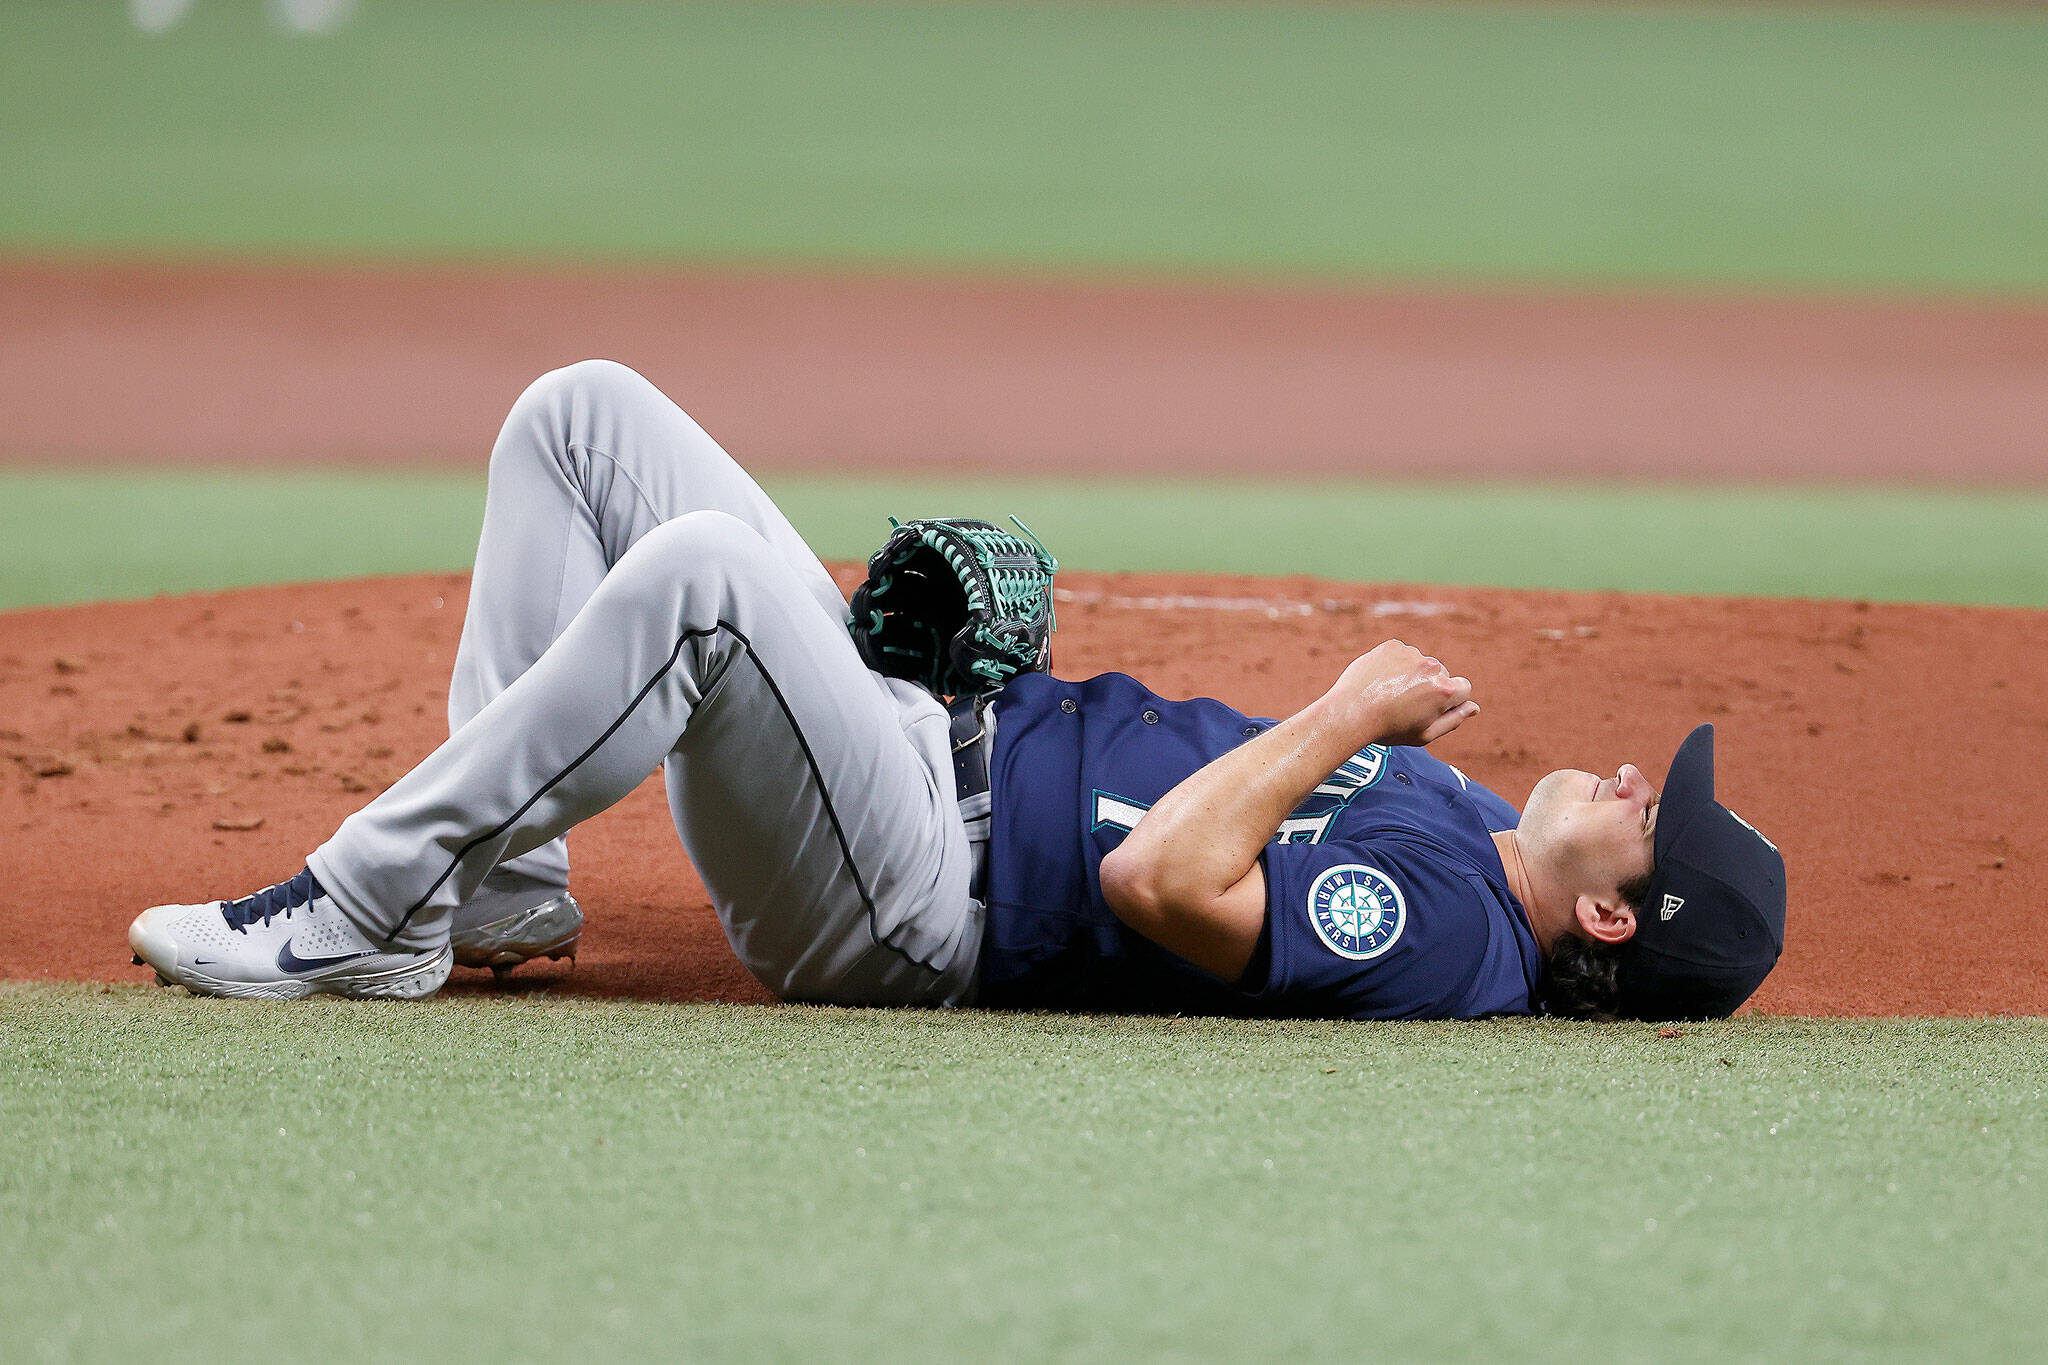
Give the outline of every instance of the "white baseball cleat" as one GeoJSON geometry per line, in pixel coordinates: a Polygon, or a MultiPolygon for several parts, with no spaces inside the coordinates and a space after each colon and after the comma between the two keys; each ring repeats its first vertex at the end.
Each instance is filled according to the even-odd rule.
{"type": "Polygon", "coordinates": [[[154,968],[163,983],[181,985],[194,994],[250,998],[299,999],[319,992],[344,996],[413,999],[430,995],[447,980],[454,956],[449,946],[425,953],[395,951],[369,941],[343,914],[307,868],[293,878],[243,899],[196,905],[164,905],[145,910],[131,925],[128,939],[138,961],[154,968]]]}
{"type": "Polygon", "coordinates": [[[522,963],[539,957],[575,959],[583,924],[583,914],[576,900],[566,892],[481,893],[454,911],[450,938],[456,964],[467,967],[486,967],[501,975],[522,963]]]}

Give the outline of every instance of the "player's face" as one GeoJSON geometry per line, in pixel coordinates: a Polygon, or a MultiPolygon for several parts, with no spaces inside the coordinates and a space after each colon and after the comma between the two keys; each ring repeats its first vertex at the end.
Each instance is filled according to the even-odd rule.
{"type": "Polygon", "coordinates": [[[1544,777],[1532,791],[1517,831],[1526,853],[1538,859],[1554,882],[1571,893],[1603,899],[1615,897],[1622,886],[1648,875],[1653,865],[1658,791],[1636,767],[1626,763],[1609,778],[1577,770],[1561,770],[1544,777]]]}

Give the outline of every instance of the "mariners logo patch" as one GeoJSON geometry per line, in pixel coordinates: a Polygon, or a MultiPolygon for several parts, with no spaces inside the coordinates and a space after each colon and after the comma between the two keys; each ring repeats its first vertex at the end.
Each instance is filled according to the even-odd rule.
{"type": "Polygon", "coordinates": [[[1397,940],[1405,926],[1406,910],[1402,892],[1388,875],[1373,867],[1358,864],[1345,864],[1328,869],[1309,887],[1307,910],[1318,937],[1335,953],[1350,960],[1370,960],[1386,952],[1397,940]]]}

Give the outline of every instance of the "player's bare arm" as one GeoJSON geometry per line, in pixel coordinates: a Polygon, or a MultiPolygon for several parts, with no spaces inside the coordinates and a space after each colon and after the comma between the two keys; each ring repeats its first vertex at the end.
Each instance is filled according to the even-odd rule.
{"type": "Polygon", "coordinates": [[[1328,693],[1252,741],[1198,769],[1164,796],[1123,843],[1103,859],[1099,872],[1104,899],[1126,925],[1186,960],[1231,982],[1241,977],[1255,949],[1265,915],[1266,889],[1258,857],[1288,814],[1344,761],[1370,744],[1427,745],[1478,713],[1469,679],[1453,675],[1436,659],[1398,640],[1389,640],[1351,663],[1328,693]]]}

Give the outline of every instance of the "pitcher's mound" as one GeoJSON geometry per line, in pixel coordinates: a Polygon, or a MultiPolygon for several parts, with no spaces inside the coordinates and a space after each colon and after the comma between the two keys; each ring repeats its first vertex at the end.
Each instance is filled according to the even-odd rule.
{"type": "MultiPolygon", "coordinates": [[[[1781,843],[1792,876],[1787,956],[1755,1002],[1764,1012],[1814,1014],[2048,1013],[2048,613],[1993,609],[1472,590],[1265,579],[1064,574],[1054,668],[1065,677],[1129,670],[1166,695],[1214,695],[1253,713],[1283,715],[1312,699],[1352,657],[1391,635],[1424,647],[1474,679],[1485,713],[1440,746],[1441,755],[1518,804],[1538,776],[1562,765],[1606,772],[1632,760],[1658,781],[1680,738],[1702,719],[1718,723],[1722,799],[1781,843]]],[[[340,820],[394,780],[445,735],[446,680],[461,622],[466,578],[439,576],[358,581],[0,614],[0,842],[0,977],[143,980],[124,946],[128,919],[151,903],[240,895],[291,874],[340,820]]],[[[574,889],[591,916],[578,965],[522,967],[512,987],[674,999],[768,999],[731,957],[652,782],[573,838],[574,889]]],[[[487,973],[458,972],[455,989],[492,989],[487,973]]]]}

